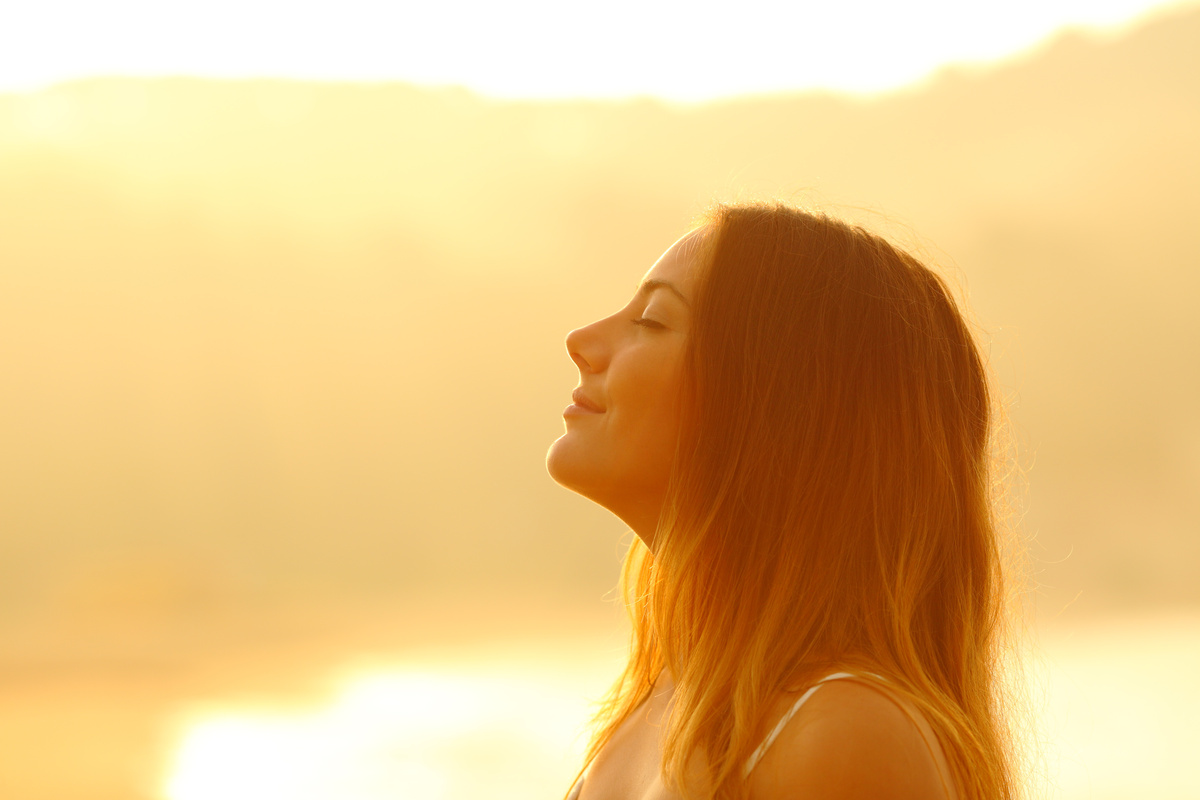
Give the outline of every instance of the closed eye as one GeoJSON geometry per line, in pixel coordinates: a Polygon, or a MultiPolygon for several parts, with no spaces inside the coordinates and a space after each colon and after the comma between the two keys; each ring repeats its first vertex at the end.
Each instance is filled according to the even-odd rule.
{"type": "Polygon", "coordinates": [[[653,329],[658,329],[665,328],[666,326],[654,320],[644,317],[640,317],[631,321],[634,324],[653,329]]]}

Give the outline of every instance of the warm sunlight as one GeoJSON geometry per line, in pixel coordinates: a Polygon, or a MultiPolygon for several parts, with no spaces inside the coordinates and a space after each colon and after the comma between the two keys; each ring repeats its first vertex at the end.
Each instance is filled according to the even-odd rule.
{"type": "Polygon", "coordinates": [[[1030,694],[1016,696],[1011,717],[1045,800],[1197,800],[1200,703],[1200,369],[1200,236],[1199,0],[1014,0],[1010,3],[615,0],[611,3],[216,0],[12,0],[0,19],[0,800],[561,800],[580,767],[587,721],[621,671],[629,637],[617,582],[632,533],[618,516],[557,484],[546,471],[547,447],[565,432],[564,408],[584,379],[567,335],[626,306],[635,283],[711,202],[775,198],[832,213],[892,237],[937,268],[965,300],[1003,415],[997,513],[1011,532],[1011,595],[1028,605],[1030,694]],[[875,96],[802,90],[902,87],[875,96]]]}
{"type": "MultiPolygon", "coordinates": [[[[523,800],[560,797],[570,784],[584,744],[582,726],[592,709],[588,702],[605,690],[613,650],[598,641],[573,643],[574,656],[545,649],[539,661],[498,663],[488,653],[461,653],[456,663],[426,664],[420,669],[380,669],[345,679],[325,705],[272,711],[250,708],[201,711],[185,719],[164,794],[166,800],[476,800],[523,800]]],[[[1176,800],[1193,797],[1198,784],[1191,763],[1189,732],[1200,709],[1200,697],[1191,678],[1200,662],[1200,618],[1127,619],[1046,631],[1028,657],[1015,725],[1033,735],[1034,760],[1029,765],[1035,796],[1064,800],[1145,796],[1176,800]],[[1127,643],[1124,654],[1114,651],[1113,640],[1127,643]]]]}
{"type": "Polygon", "coordinates": [[[200,711],[187,719],[165,790],[167,800],[258,800],[272,796],[292,800],[365,800],[490,798],[523,797],[553,797],[569,786],[583,749],[582,725],[591,711],[587,698],[604,690],[606,681],[592,663],[564,669],[516,667],[483,660],[475,670],[461,664],[415,670],[401,669],[368,673],[345,680],[326,706],[286,711],[240,709],[200,711]]]}
{"type": "Polygon", "coordinates": [[[102,4],[65,0],[46,0],[7,8],[0,36],[0,91],[31,89],[74,78],[101,75],[191,75],[215,77],[275,76],[327,80],[394,80],[430,85],[460,85],[497,97],[614,97],[649,94],[682,101],[746,93],[817,88],[872,92],[908,84],[947,64],[999,59],[1027,49],[1063,27],[1108,27],[1124,24],[1150,10],[1181,4],[1159,0],[1017,0],[999,7],[940,0],[918,0],[901,4],[872,0],[811,4],[756,0],[731,8],[710,2],[618,0],[601,6],[529,0],[494,4],[468,0],[415,4],[357,0],[298,4],[269,0],[158,3],[147,0],[116,0],[102,4]]]}
{"type": "Polygon", "coordinates": [[[1030,796],[1071,800],[1148,797],[1177,800],[1197,797],[1200,782],[1193,767],[1195,752],[1195,722],[1200,712],[1200,692],[1194,677],[1200,665],[1200,619],[1193,615],[1164,615],[1159,618],[1120,618],[1104,623],[1043,630],[1026,677],[1031,685],[1022,700],[1037,717],[1039,730],[1033,743],[1038,754],[1030,766],[1036,791],[1030,796]]]}

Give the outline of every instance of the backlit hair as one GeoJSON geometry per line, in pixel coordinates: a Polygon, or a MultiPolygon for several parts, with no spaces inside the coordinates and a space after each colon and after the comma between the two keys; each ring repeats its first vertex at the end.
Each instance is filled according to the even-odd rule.
{"type": "Polygon", "coordinates": [[[748,792],[741,769],[774,720],[765,718],[782,691],[803,688],[831,671],[873,673],[923,713],[940,740],[961,800],[1009,799],[1016,796],[1010,751],[997,701],[998,640],[1005,605],[992,484],[993,413],[985,366],[969,329],[942,279],[906,253],[860,228],[781,204],[718,205],[706,215],[683,383],[681,434],[662,514],[650,548],[637,540],[627,554],[622,583],[634,626],[630,661],[598,715],[588,763],[648,693],[665,668],[675,681],[674,699],[664,732],[663,776],[683,796],[740,800],[748,792]],[[699,763],[704,780],[684,780],[699,763]]]}

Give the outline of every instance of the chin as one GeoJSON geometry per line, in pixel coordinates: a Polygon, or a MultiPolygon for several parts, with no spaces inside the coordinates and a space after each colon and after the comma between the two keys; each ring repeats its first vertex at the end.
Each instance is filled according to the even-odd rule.
{"type": "Polygon", "coordinates": [[[593,485],[594,481],[589,480],[588,468],[592,461],[573,439],[569,433],[564,433],[561,437],[553,442],[548,449],[545,462],[547,471],[551,478],[562,487],[594,500],[594,492],[589,491],[589,486],[593,485]]]}
{"type": "Polygon", "coordinates": [[[553,480],[566,488],[573,488],[569,479],[571,471],[570,466],[570,444],[567,440],[569,434],[565,433],[550,445],[547,452],[545,461],[547,472],[553,480]]]}

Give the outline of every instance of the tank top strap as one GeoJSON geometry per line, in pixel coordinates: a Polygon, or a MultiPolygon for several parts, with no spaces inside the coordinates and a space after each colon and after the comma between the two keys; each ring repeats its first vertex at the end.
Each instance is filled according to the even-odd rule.
{"type": "Polygon", "coordinates": [[[750,756],[743,769],[743,777],[747,777],[765,754],[768,749],[805,702],[826,682],[839,679],[859,677],[851,673],[837,672],[826,676],[807,689],[781,718],[759,746],[750,756]]]}

